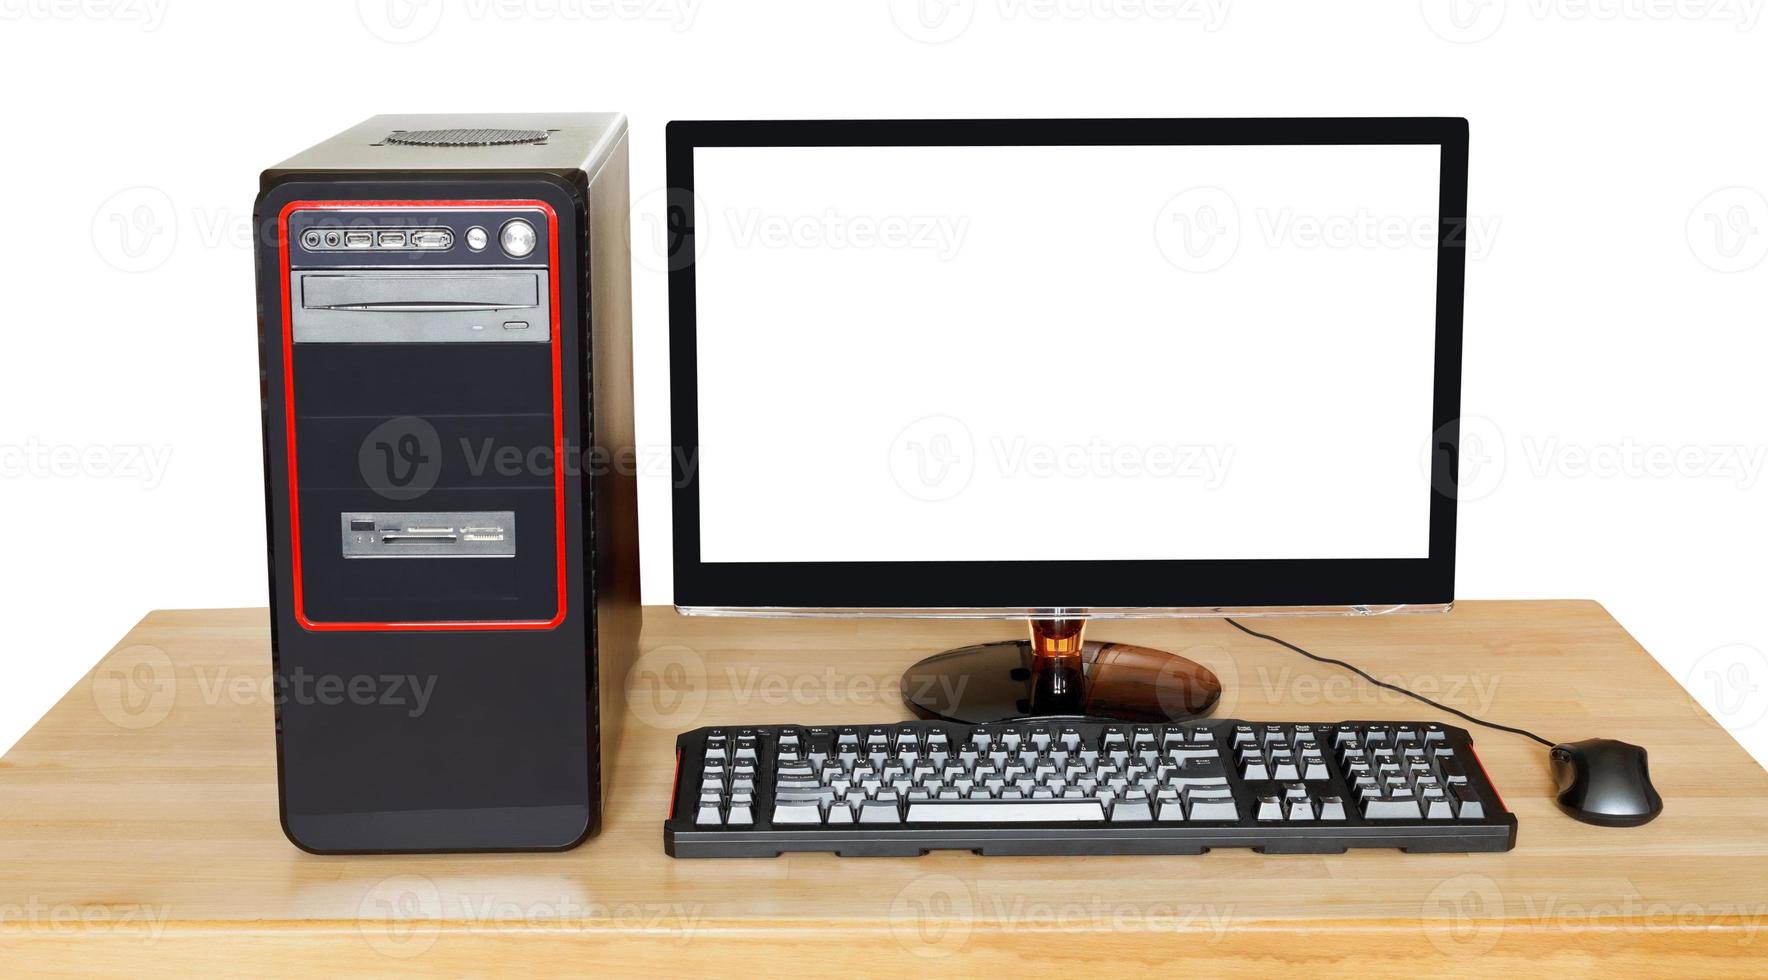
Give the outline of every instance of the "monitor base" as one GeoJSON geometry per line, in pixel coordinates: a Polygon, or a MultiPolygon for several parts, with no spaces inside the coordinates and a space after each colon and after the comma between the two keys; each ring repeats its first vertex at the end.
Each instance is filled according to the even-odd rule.
{"type": "MultiPolygon", "coordinates": [[[[1161,723],[1206,717],[1213,711],[1223,693],[1220,681],[1210,669],[1184,657],[1148,647],[1108,642],[1080,642],[1077,628],[1070,643],[1054,656],[1034,654],[1034,641],[1006,641],[969,646],[940,653],[911,666],[902,677],[901,690],[905,704],[920,718],[980,724],[1019,719],[1074,718],[1161,723]]],[[[1034,637],[1038,637],[1040,622],[1033,621],[1034,637]]]]}

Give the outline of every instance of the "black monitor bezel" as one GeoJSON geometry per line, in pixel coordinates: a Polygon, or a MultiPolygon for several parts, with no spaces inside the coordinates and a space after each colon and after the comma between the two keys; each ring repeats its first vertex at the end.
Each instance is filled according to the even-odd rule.
{"type": "Polygon", "coordinates": [[[674,603],[681,608],[713,610],[987,610],[1068,607],[1161,609],[1443,605],[1453,602],[1467,202],[1468,123],[1464,118],[1100,119],[735,121],[677,121],[667,124],[666,155],[670,216],[669,304],[673,462],[674,603]],[[1425,558],[1361,559],[711,563],[700,560],[697,318],[693,231],[694,150],[699,147],[806,146],[1209,145],[1438,145],[1441,149],[1433,429],[1419,436],[1430,441],[1429,555],[1425,558]]]}

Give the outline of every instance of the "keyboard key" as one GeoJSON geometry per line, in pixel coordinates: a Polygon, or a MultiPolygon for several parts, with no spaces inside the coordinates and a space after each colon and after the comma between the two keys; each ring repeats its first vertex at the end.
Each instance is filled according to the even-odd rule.
{"type": "Polygon", "coordinates": [[[1116,803],[1112,808],[1109,819],[1113,822],[1148,821],[1153,820],[1153,812],[1148,799],[1126,799],[1116,803]]]}
{"type": "Polygon", "coordinates": [[[1106,817],[1104,809],[1096,800],[972,800],[959,802],[930,801],[910,802],[906,822],[946,823],[1033,822],[1103,822],[1106,817]]]}
{"type": "Polygon", "coordinates": [[[820,824],[824,818],[819,803],[815,800],[789,801],[776,802],[773,817],[773,824],[820,824]]]}
{"type": "Polygon", "coordinates": [[[1234,821],[1239,819],[1238,806],[1230,795],[1220,797],[1193,797],[1188,800],[1187,815],[1191,821],[1224,820],[1234,821]]]}
{"type": "Polygon", "coordinates": [[[1419,802],[1414,798],[1378,798],[1365,801],[1363,805],[1363,816],[1367,819],[1397,819],[1401,818],[1418,819],[1420,815],[1419,802]]]}
{"type": "Polygon", "coordinates": [[[1484,808],[1477,795],[1469,785],[1463,782],[1449,785],[1448,796],[1452,800],[1458,819],[1479,819],[1484,817],[1484,808]]]}

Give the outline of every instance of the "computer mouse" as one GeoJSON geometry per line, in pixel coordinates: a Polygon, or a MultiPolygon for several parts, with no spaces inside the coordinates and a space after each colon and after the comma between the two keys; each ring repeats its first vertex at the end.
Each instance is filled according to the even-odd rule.
{"type": "Polygon", "coordinates": [[[1662,800],[1650,781],[1645,748],[1618,740],[1598,738],[1556,745],[1551,750],[1552,769],[1560,790],[1557,799],[1559,806],[1574,819],[1596,825],[1622,827],[1642,825],[1657,817],[1662,811],[1662,800]]]}

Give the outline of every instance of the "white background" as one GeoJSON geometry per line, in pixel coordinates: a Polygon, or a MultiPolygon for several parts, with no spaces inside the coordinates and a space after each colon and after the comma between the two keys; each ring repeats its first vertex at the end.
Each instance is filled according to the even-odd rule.
{"type": "Polygon", "coordinates": [[[1432,429],[1440,148],[1429,144],[1397,146],[1110,146],[702,148],[695,152],[697,333],[702,558],[710,562],[1347,558],[1427,558],[1430,490],[1425,453],[1432,429]],[[1426,235],[1315,240],[1299,228],[1390,221],[1426,235]]]}
{"type": "MultiPolygon", "coordinates": [[[[1462,597],[1595,597],[1758,755],[1768,759],[1768,620],[1763,613],[1768,409],[1762,387],[1768,295],[1768,130],[1761,125],[1760,94],[1768,88],[1768,38],[1759,0],[1680,3],[1408,0],[1386,3],[958,2],[929,24],[906,2],[525,2],[200,3],[187,0],[0,0],[0,83],[7,94],[0,266],[8,301],[0,348],[0,614],[0,744],[11,744],[149,608],[263,605],[262,491],[249,211],[260,169],[376,111],[620,109],[633,118],[639,438],[660,459],[667,437],[664,280],[652,249],[661,209],[663,126],[670,118],[1460,114],[1472,119],[1471,208],[1476,221],[1468,279],[1465,408],[1473,457],[1459,540],[1462,597]],[[169,462],[154,477],[128,461],[142,447],[169,462]]],[[[667,488],[648,478],[642,499],[646,600],[670,599],[667,488]]]]}

